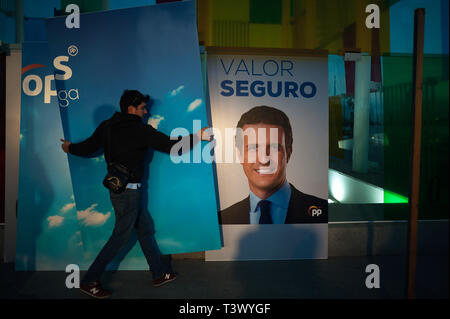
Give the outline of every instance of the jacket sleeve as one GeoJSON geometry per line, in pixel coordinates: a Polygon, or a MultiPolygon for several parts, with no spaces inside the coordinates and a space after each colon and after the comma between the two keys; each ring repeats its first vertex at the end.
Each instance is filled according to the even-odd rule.
{"type": "MultiPolygon", "coordinates": [[[[146,125],[146,133],[145,135],[147,139],[147,146],[155,149],[162,152],[166,153],[170,153],[171,149],[175,145],[183,139],[189,138],[188,148],[183,148],[183,151],[187,151],[191,150],[198,141],[199,141],[196,135],[192,134],[188,136],[181,137],[181,136],[176,139],[172,139],[167,135],[163,133],[158,131],[150,125],[146,125]]],[[[181,155],[181,149],[178,153],[178,155],[181,155]]]]}
{"type": "Polygon", "coordinates": [[[86,157],[92,154],[98,150],[103,146],[102,137],[103,123],[98,126],[94,132],[90,137],[83,141],[78,143],[73,143],[69,145],[69,153],[80,156],[86,157]]]}

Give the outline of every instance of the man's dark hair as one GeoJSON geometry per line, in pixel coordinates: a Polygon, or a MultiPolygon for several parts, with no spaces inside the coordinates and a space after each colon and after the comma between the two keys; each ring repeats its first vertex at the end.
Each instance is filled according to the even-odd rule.
{"type": "MultiPolygon", "coordinates": [[[[273,107],[265,106],[256,106],[251,109],[243,114],[237,124],[237,128],[243,129],[244,125],[256,124],[260,123],[269,124],[280,126],[283,128],[285,136],[285,143],[287,152],[291,152],[292,150],[293,137],[292,130],[289,119],[285,113],[280,110],[273,107]]],[[[240,142],[241,138],[240,136],[236,136],[236,141],[238,148],[241,148],[240,142]]]]}
{"type": "Polygon", "coordinates": [[[127,113],[128,111],[128,106],[131,106],[130,105],[135,107],[139,106],[142,102],[148,103],[150,99],[149,95],[144,95],[140,92],[136,90],[124,90],[120,100],[120,108],[122,113],[127,113]]]}

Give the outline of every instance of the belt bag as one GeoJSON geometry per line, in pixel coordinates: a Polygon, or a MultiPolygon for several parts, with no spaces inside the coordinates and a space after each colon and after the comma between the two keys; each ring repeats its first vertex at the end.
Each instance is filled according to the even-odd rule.
{"type": "Polygon", "coordinates": [[[131,173],[129,169],[123,165],[118,163],[109,163],[108,166],[108,172],[103,181],[103,185],[111,191],[115,193],[120,193],[124,191],[128,183],[131,178],[131,173]]]}

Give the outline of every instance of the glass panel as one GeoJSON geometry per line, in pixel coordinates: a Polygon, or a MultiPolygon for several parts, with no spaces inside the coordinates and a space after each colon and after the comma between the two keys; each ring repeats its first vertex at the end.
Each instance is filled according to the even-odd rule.
{"type": "MultiPolygon", "coordinates": [[[[419,218],[424,219],[431,219],[448,218],[448,116],[449,95],[448,86],[448,56],[426,56],[424,58],[424,65],[422,111],[422,125],[419,218]]],[[[383,57],[384,102],[386,107],[385,118],[385,184],[387,189],[408,197],[410,183],[409,178],[411,131],[412,81],[413,55],[398,55],[383,57]]],[[[406,218],[405,211],[402,215],[406,218]]]]}

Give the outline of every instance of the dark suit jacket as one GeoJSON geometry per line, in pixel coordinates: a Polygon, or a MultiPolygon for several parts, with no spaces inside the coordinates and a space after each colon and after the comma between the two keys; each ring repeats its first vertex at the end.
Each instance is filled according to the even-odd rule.
{"type": "MultiPolygon", "coordinates": [[[[285,224],[308,223],[328,223],[328,204],[327,200],[303,193],[298,190],[291,184],[290,185],[292,190],[285,223],[285,224]],[[313,214],[311,206],[315,206],[321,209],[321,215],[313,214]]],[[[250,207],[250,200],[248,195],[248,197],[219,212],[219,220],[220,224],[250,224],[250,219],[249,215],[250,207]]]]}

